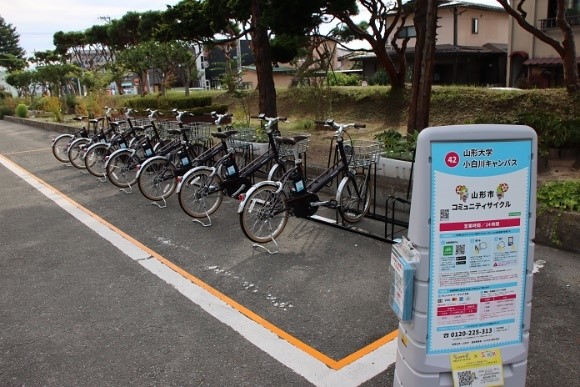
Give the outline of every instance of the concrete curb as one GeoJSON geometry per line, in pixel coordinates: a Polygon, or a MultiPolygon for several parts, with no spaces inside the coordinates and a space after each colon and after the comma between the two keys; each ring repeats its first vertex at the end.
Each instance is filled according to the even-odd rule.
{"type": "Polygon", "coordinates": [[[580,253],[580,213],[574,212],[567,212],[554,209],[537,210],[536,227],[536,235],[535,242],[540,244],[549,246],[563,250],[580,253]]]}
{"type": "MultiPolygon", "coordinates": [[[[536,222],[536,233],[535,242],[544,245],[571,252],[580,253],[580,213],[559,211],[554,209],[547,210],[538,210],[536,222]]],[[[377,185],[377,196],[376,201],[379,206],[386,202],[387,196],[405,197],[407,188],[408,180],[381,177],[380,181],[377,185]]],[[[9,116],[4,116],[5,121],[32,126],[43,129],[60,133],[72,133],[78,129],[63,124],[39,121],[9,116]]],[[[308,166],[310,172],[314,174],[322,168],[315,166],[308,166]]]]}

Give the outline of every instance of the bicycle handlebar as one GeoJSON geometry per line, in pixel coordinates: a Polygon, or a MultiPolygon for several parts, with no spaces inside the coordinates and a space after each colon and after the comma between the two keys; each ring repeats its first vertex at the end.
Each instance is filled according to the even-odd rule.
{"type": "Polygon", "coordinates": [[[249,118],[259,119],[265,121],[271,121],[269,122],[276,121],[286,121],[289,119],[286,117],[279,117],[281,116],[275,117],[266,117],[266,115],[264,114],[260,114],[257,116],[252,116],[249,118]]]}
{"type": "Polygon", "coordinates": [[[334,120],[330,119],[329,120],[323,121],[315,120],[315,124],[323,125],[328,126],[332,128],[339,129],[343,129],[343,130],[350,127],[359,128],[366,128],[366,124],[353,123],[349,124],[339,124],[334,121],[334,120]]]}
{"type": "Polygon", "coordinates": [[[233,114],[229,113],[220,114],[214,111],[210,113],[212,118],[214,118],[215,122],[214,120],[215,125],[221,125],[223,120],[227,119],[225,118],[233,117],[233,114]]]}

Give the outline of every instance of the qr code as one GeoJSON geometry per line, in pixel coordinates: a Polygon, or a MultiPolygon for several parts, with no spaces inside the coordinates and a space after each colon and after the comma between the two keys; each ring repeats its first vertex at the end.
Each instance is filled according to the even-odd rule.
{"type": "Polygon", "coordinates": [[[469,371],[459,371],[458,374],[458,386],[461,387],[466,386],[470,386],[472,385],[476,378],[476,374],[474,372],[467,370],[469,371]]]}
{"type": "Polygon", "coordinates": [[[455,254],[457,255],[461,255],[465,254],[465,244],[458,244],[456,245],[455,246],[455,254]]]}
{"type": "Polygon", "coordinates": [[[442,221],[449,220],[449,209],[441,209],[440,212],[440,220],[442,221]]]}

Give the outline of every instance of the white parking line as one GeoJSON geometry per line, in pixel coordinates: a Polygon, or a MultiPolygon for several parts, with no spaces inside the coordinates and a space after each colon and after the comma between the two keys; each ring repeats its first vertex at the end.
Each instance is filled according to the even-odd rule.
{"type": "Polygon", "coordinates": [[[219,297],[213,292],[208,290],[209,286],[202,286],[192,281],[191,275],[187,276],[164,259],[105,221],[81,206],[5,157],[0,154],[0,163],[116,247],[122,252],[155,275],[169,284],[208,313],[240,334],[261,350],[317,386],[357,386],[382,372],[395,361],[396,349],[396,340],[391,340],[345,366],[336,370],[331,368],[321,360],[299,347],[282,338],[279,334],[245,315],[239,310],[224,301],[228,297],[219,297]]]}

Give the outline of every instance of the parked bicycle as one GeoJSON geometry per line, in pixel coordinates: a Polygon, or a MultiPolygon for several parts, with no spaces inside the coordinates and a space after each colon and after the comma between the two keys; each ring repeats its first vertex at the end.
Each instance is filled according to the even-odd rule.
{"type": "Polygon", "coordinates": [[[73,133],[68,133],[62,134],[53,139],[52,152],[57,160],[64,163],[69,163],[68,151],[74,140],[81,138],[88,138],[90,135],[90,129],[93,129],[95,136],[99,130],[99,126],[102,126],[105,121],[105,117],[110,117],[113,109],[105,106],[105,116],[95,119],[88,119],[88,116],[77,116],[72,119],[81,122],[87,121],[87,125],[82,125],[81,129],[73,133]]]}
{"type": "Polygon", "coordinates": [[[106,112],[105,116],[88,120],[88,133],[92,128],[94,135],[87,137],[82,137],[74,139],[69,145],[67,151],[67,157],[71,165],[79,169],[85,169],[84,157],[89,146],[98,142],[107,142],[116,133],[117,127],[110,119],[110,115],[113,110],[112,108],[106,107],[106,112]]]}
{"type": "MultiPolygon", "coordinates": [[[[178,179],[191,169],[197,166],[212,163],[216,156],[226,149],[221,143],[206,149],[207,140],[210,136],[209,125],[198,125],[192,124],[181,128],[166,130],[170,133],[179,135],[179,139],[160,150],[157,155],[146,160],[140,167],[137,174],[137,184],[141,192],[147,199],[151,200],[161,208],[166,207],[166,199],[177,189],[178,179]],[[163,201],[163,205],[158,205],[158,201],[163,201]]],[[[228,114],[218,114],[213,111],[212,115],[218,128],[218,133],[221,133],[221,125],[232,115],[228,114]]],[[[210,134],[215,137],[215,133],[210,134]]],[[[224,133],[232,132],[229,130],[224,133]]]]}
{"type": "MultiPolygon", "coordinates": [[[[205,166],[196,167],[185,174],[178,188],[179,203],[184,212],[194,218],[208,218],[208,223],[199,222],[205,226],[211,225],[211,215],[220,207],[224,195],[235,197],[249,189],[253,183],[253,174],[267,166],[271,165],[268,175],[268,179],[273,179],[284,174],[288,166],[286,158],[280,157],[279,148],[275,135],[279,134],[276,128],[279,121],[287,121],[282,117],[267,117],[263,114],[257,117],[266,123],[264,127],[268,136],[269,148],[266,152],[251,161],[241,169],[238,165],[235,158],[237,145],[235,137],[221,138],[228,143],[228,153],[218,161],[213,167],[205,166]]],[[[303,142],[305,152],[308,135],[300,135],[293,138],[297,142],[303,142]]]]}
{"type": "MultiPolygon", "coordinates": [[[[173,146],[170,140],[162,138],[161,132],[157,126],[163,126],[165,132],[169,127],[169,121],[161,122],[156,123],[156,118],[160,114],[158,110],[147,109],[148,115],[147,119],[128,120],[129,124],[144,132],[144,136],[134,144],[131,144],[129,148],[117,150],[109,156],[105,164],[105,172],[109,181],[122,190],[127,193],[133,192],[131,188],[137,181],[138,168],[148,159],[153,157],[164,151],[166,145],[169,147],[173,146]]],[[[186,111],[180,111],[173,109],[176,121],[174,121],[178,128],[182,125],[183,117],[192,114],[186,111]]],[[[179,141],[174,141],[176,147],[179,141]]]]}
{"type": "Polygon", "coordinates": [[[109,140],[105,142],[101,141],[93,144],[87,148],[84,158],[85,166],[88,172],[104,181],[107,179],[101,179],[106,177],[106,163],[111,154],[120,149],[128,149],[133,147],[143,136],[144,127],[131,125],[130,121],[135,110],[130,108],[124,112],[124,120],[112,121],[108,125],[114,126],[116,134],[112,136],[109,140]]]}
{"type": "MultiPolygon", "coordinates": [[[[73,133],[65,133],[60,135],[53,139],[52,152],[55,158],[59,161],[65,163],[70,162],[67,154],[71,143],[76,139],[81,138],[89,138],[89,133],[86,126],[84,124],[81,129],[73,133]]],[[[72,119],[81,122],[89,118],[86,116],[78,116],[72,119]]]]}
{"type": "MultiPolygon", "coordinates": [[[[344,221],[350,223],[358,222],[368,213],[370,202],[370,164],[377,161],[380,151],[378,143],[368,143],[360,144],[350,139],[347,133],[348,128],[365,128],[364,124],[337,124],[332,119],[320,123],[335,129],[336,148],[338,153],[338,160],[316,178],[307,183],[304,176],[301,159],[296,154],[295,166],[284,174],[279,181],[266,181],[256,184],[247,192],[238,209],[240,225],[244,234],[252,241],[261,244],[272,242],[277,246],[276,239],[283,231],[291,214],[302,219],[314,215],[321,206],[336,208],[344,221]],[[317,194],[325,187],[332,185],[333,180],[342,176],[334,199],[320,200],[317,194]],[[350,140],[345,144],[345,134],[350,140]]],[[[296,140],[291,138],[281,138],[279,142],[292,144],[296,140]]]]}

